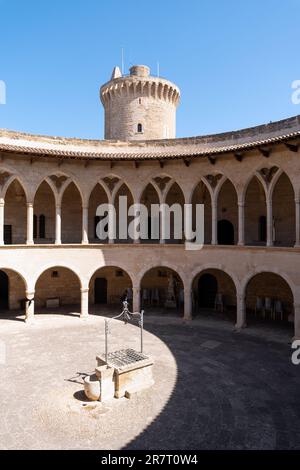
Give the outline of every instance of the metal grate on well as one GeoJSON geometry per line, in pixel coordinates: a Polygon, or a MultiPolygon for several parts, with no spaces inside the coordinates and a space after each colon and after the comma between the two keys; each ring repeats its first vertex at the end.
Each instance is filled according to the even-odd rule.
{"type": "Polygon", "coordinates": [[[112,352],[108,354],[108,361],[107,361],[110,366],[113,366],[118,368],[126,366],[149,358],[149,357],[142,353],[136,351],[132,349],[124,349],[118,351],[112,352]]]}

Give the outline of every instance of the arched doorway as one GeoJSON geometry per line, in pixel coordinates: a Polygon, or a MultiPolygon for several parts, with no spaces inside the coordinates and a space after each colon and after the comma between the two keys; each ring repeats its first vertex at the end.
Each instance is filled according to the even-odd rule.
{"type": "Polygon", "coordinates": [[[35,291],[35,313],[59,313],[75,315],[80,315],[81,308],[80,304],[81,300],[81,283],[77,275],[69,268],[58,266],[49,268],[41,274],[36,282],[35,291]]]}
{"type": "Polygon", "coordinates": [[[218,244],[223,245],[234,245],[234,227],[232,223],[228,220],[223,219],[223,220],[218,221],[218,244]]]}
{"type": "Polygon", "coordinates": [[[275,326],[280,325],[288,328],[293,327],[294,317],[294,310],[293,306],[294,302],[292,290],[286,281],[278,274],[270,272],[263,272],[255,275],[248,282],[246,290],[246,298],[247,324],[260,324],[264,323],[275,326]]]}
{"type": "Polygon", "coordinates": [[[192,309],[193,315],[206,315],[210,317],[213,315],[217,318],[234,322],[236,321],[236,307],[237,303],[236,296],[236,289],[235,284],[230,276],[225,272],[219,269],[210,268],[198,273],[193,280],[192,289],[192,309]]]}
{"type": "Polygon", "coordinates": [[[141,302],[141,306],[149,313],[153,313],[182,315],[184,306],[184,290],[183,283],[179,275],[173,270],[163,266],[153,268],[146,272],[143,277],[140,284],[141,302]]]}
{"type": "Polygon", "coordinates": [[[1,270],[0,271],[0,311],[7,310],[9,306],[9,279],[7,273],[1,270]]]}
{"type": "Polygon", "coordinates": [[[122,300],[127,296],[129,303],[132,304],[132,282],[128,273],[121,268],[116,266],[106,266],[97,270],[90,279],[89,286],[89,302],[90,306],[89,311],[91,313],[99,313],[104,314],[112,312],[116,314],[119,312],[122,306],[122,300]]]}
{"type": "Polygon", "coordinates": [[[199,308],[214,308],[216,296],[218,291],[218,283],[216,277],[209,273],[206,273],[199,277],[198,284],[198,288],[199,308]]]}
{"type": "Polygon", "coordinates": [[[131,243],[134,241],[130,237],[128,232],[129,224],[133,221],[133,216],[129,216],[128,213],[129,207],[133,205],[134,202],[132,194],[130,190],[127,185],[123,183],[116,193],[114,200],[114,205],[116,213],[116,243],[131,243]],[[122,222],[120,225],[120,218],[122,222]]]}

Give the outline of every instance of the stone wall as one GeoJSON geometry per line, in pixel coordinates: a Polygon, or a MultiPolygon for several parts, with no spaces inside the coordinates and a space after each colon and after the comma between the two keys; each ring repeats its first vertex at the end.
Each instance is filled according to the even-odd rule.
{"type": "Polygon", "coordinates": [[[40,277],[36,283],[35,304],[35,308],[45,307],[47,299],[55,298],[59,298],[60,305],[70,305],[79,304],[81,298],[80,287],[80,283],[76,275],[71,271],[65,268],[57,267],[53,267],[44,272],[40,277]]]}

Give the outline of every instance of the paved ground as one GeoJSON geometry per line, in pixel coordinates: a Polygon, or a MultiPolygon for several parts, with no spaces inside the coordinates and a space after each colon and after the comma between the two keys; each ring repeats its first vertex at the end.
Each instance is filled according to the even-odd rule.
{"type": "MultiPolygon", "coordinates": [[[[1,376],[0,399],[0,449],[7,449],[109,449],[216,449],[300,449],[300,366],[292,366],[290,359],[291,351],[286,332],[258,326],[235,334],[230,323],[207,318],[184,325],[179,318],[165,317],[151,317],[146,320],[145,348],[155,359],[155,387],[132,399],[115,400],[105,405],[87,403],[82,396],[82,378],[93,371],[95,364],[95,355],[103,350],[103,317],[91,316],[87,322],[71,316],[37,315],[35,325],[27,325],[17,320],[0,320],[1,341],[6,344],[6,364],[0,365],[1,376]]],[[[116,322],[112,334],[112,348],[128,345],[134,347],[138,345],[138,333],[135,327],[116,322]]]]}

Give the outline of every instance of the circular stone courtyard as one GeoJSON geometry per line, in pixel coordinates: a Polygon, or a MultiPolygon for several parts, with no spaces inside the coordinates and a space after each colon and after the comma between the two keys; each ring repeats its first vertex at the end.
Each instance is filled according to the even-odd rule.
{"type": "MultiPolygon", "coordinates": [[[[104,317],[92,316],[87,320],[81,320],[77,317],[61,315],[37,315],[33,324],[26,324],[17,318],[0,320],[1,341],[0,442],[1,449],[204,449],[300,449],[300,367],[291,364],[291,348],[284,334],[265,329],[233,332],[231,324],[219,321],[196,320],[187,325],[176,317],[145,317],[145,352],[154,358],[154,386],[129,399],[124,398],[103,404],[86,400],[82,391],[84,376],[93,373],[96,364],[95,356],[104,351],[104,317]]],[[[135,326],[113,321],[110,337],[111,350],[127,347],[139,348],[139,331],[135,326]]]]}

